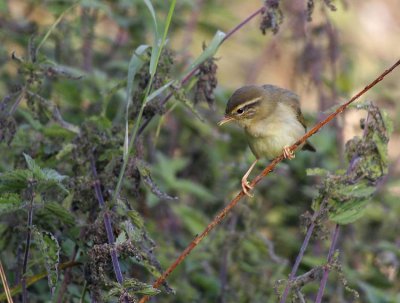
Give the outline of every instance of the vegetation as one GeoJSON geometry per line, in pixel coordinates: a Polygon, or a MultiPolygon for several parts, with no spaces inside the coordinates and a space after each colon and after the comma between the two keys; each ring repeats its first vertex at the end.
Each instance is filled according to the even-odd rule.
{"type": "MultiPolygon", "coordinates": [[[[354,93],[372,81],[399,58],[378,61],[372,69],[369,63],[378,55],[360,47],[351,52],[351,31],[342,16],[346,13],[362,14],[363,3],[351,8],[331,1],[175,1],[51,1],[45,4],[32,0],[3,2],[0,6],[0,61],[3,67],[0,73],[0,256],[2,287],[0,302],[144,302],[154,296],[153,302],[394,302],[400,301],[399,266],[398,156],[391,154],[398,146],[388,144],[399,133],[397,96],[399,90],[390,74],[400,62],[396,63],[378,86],[365,89],[370,99],[351,103],[349,112],[339,108],[332,121],[317,133],[325,118],[354,93]],[[316,124],[311,140],[319,152],[314,154],[299,151],[291,162],[278,158],[255,179],[254,198],[242,198],[240,179],[253,159],[241,129],[234,127],[218,128],[216,123],[222,116],[226,100],[235,88],[246,83],[264,84],[267,80],[300,92],[309,126],[316,124]],[[239,59],[242,51],[248,60],[245,69],[239,59]]],[[[390,3],[376,1],[388,7],[390,3]]]]}

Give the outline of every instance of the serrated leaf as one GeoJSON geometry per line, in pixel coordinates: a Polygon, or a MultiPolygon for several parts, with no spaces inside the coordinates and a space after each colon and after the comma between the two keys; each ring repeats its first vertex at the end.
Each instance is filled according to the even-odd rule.
{"type": "Polygon", "coordinates": [[[37,165],[36,161],[34,161],[30,155],[23,153],[23,155],[27,164],[29,170],[32,171],[32,172],[35,178],[37,175],[37,177],[42,178],[41,168],[37,165]]]}
{"type": "Polygon", "coordinates": [[[0,196],[0,215],[8,213],[13,212],[23,207],[23,202],[19,194],[13,193],[5,193],[0,196]]]}
{"type": "Polygon", "coordinates": [[[344,202],[340,204],[336,203],[335,207],[329,214],[329,219],[334,222],[343,225],[347,224],[352,223],[359,219],[364,215],[366,207],[370,199],[355,199],[353,200],[344,202]]]}
{"type": "Polygon", "coordinates": [[[64,223],[71,226],[75,224],[75,219],[73,215],[66,209],[60,204],[56,202],[46,202],[44,206],[44,210],[64,223]]]}
{"type": "Polygon", "coordinates": [[[44,259],[45,267],[47,272],[48,282],[52,295],[54,292],[58,279],[58,274],[59,258],[60,248],[57,240],[51,233],[43,231],[39,231],[34,225],[32,229],[36,243],[38,247],[41,251],[43,255],[44,259]]]}
{"type": "Polygon", "coordinates": [[[124,288],[128,289],[128,292],[135,294],[139,294],[150,295],[150,296],[158,294],[160,290],[153,288],[152,285],[147,284],[139,281],[133,278],[129,278],[124,280],[123,285],[124,288]]]}
{"type": "Polygon", "coordinates": [[[27,188],[28,182],[28,180],[32,179],[33,175],[31,171],[27,170],[12,170],[14,171],[6,172],[0,175],[0,193],[5,193],[9,192],[18,193],[24,189],[27,188]]]}
{"type": "Polygon", "coordinates": [[[64,145],[61,150],[57,153],[56,158],[58,160],[60,160],[71,153],[74,149],[76,146],[75,144],[69,143],[65,145],[64,145]]]}
{"type": "Polygon", "coordinates": [[[138,227],[140,229],[144,227],[144,222],[142,218],[138,212],[134,210],[131,210],[127,211],[127,216],[131,219],[132,223],[138,227]]]}

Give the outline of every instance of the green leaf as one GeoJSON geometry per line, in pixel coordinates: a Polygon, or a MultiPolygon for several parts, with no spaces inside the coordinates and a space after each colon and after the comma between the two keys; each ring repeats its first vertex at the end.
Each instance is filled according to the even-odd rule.
{"type": "Polygon", "coordinates": [[[123,285],[124,288],[128,289],[129,292],[135,294],[139,294],[148,295],[152,296],[157,294],[160,293],[160,290],[153,288],[152,285],[147,284],[141,282],[136,279],[132,278],[129,278],[124,280],[123,285]]]}
{"type": "Polygon", "coordinates": [[[361,181],[354,184],[337,184],[332,194],[332,198],[329,202],[333,207],[329,214],[329,219],[339,224],[348,224],[353,222],[357,220],[363,216],[365,212],[365,209],[376,189],[374,186],[370,186],[367,181],[361,181]]]}
{"type": "Polygon", "coordinates": [[[19,194],[13,193],[5,193],[0,196],[0,215],[10,213],[22,208],[23,206],[22,200],[19,194]]]}
{"type": "Polygon", "coordinates": [[[159,95],[165,90],[173,84],[176,81],[172,80],[170,81],[158,89],[156,90],[147,97],[146,102],[148,102],[155,98],[159,95]]]}
{"type": "Polygon", "coordinates": [[[158,58],[157,59],[159,51],[160,53],[160,48],[162,45],[160,40],[161,38],[159,31],[158,26],[156,15],[152,4],[150,0],[144,0],[145,3],[151,15],[153,24],[153,32],[154,40],[152,48],[152,52],[150,62],[150,70],[149,68],[150,75],[154,75],[156,71],[158,58]]]}
{"type": "Polygon", "coordinates": [[[140,229],[142,229],[144,227],[144,223],[143,219],[137,211],[133,210],[129,210],[127,211],[127,215],[131,220],[131,221],[134,225],[140,229]]]}
{"type": "Polygon", "coordinates": [[[192,71],[195,68],[206,60],[214,56],[214,55],[223,41],[226,35],[225,33],[221,31],[217,31],[213,38],[211,42],[206,48],[200,55],[200,56],[195,59],[191,64],[188,69],[188,72],[192,71]]]}
{"type": "Polygon", "coordinates": [[[116,238],[115,242],[118,246],[118,244],[122,244],[127,241],[127,236],[125,231],[121,231],[117,238],[116,238]]]}
{"type": "Polygon", "coordinates": [[[57,240],[51,233],[43,231],[39,231],[34,225],[32,231],[38,246],[44,258],[44,263],[47,273],[49,286],[53,295],[58,279],[58,274],[59,258],[60,248],[57,240]]]}
{"type": "Polygon", "coordinates": [[[74,225],[76,223],[75,221],[75,217],[66,209],[60,204],[56,202],[46,202],[44,206],[44,210],[49,214],[55,217],[61,221],[62,222],[70,226],[74,225]]]}
{"type": "Polygon", "coordinates": [[[344,202],[336,206],[333,210],[329,212],[329,219],[334,222],[343,225],[347,224],[352,223],[361,218],[365,213],[366,207],[370,199],[355,199],[353,200],[344,202]]]}
{"type": "Polygon", "coordinates": [[[14,171],[6,172],[0,175],[0,193],[4,193],[11,192],[18,193],[22,191],[23,189],[27,188],[28,182],[28,180],[32,179],[33,175],[31,171],[27,170],[12,170],[14,171]]]}
{"type": "Polygon", "coordinates": [[[32,176],[38,183],[38,187],[45,189],[54,186],[58,187],[65,192],[68,193],[68,190],[63,186],[62,181],[67,178],[66,176],[59,174],[56,170],[52,169],[44,168],[46,169],[41,169],[39,165],[28,155],[24,153],[24,155],[27,165],[33,176],[32,176]]]}

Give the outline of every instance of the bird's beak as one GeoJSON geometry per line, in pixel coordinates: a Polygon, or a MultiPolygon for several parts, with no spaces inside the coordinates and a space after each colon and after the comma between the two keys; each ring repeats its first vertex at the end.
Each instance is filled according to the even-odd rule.
{"type": "Polygon", "coordinates": [[[234,118],[230,116],[225,116],[222,120],[217,123],[219,127],[220,126],[221,126],[226,123],[230,122],[234,120],[234,118]]]}

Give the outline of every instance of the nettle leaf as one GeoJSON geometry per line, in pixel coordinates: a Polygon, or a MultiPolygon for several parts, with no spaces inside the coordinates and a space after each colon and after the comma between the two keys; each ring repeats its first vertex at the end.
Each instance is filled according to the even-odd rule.
{"type": "Polygon", "coordinates": [[[134,225],[140,229],[142,229],[144,227],[144,223],[143,219],[139,213],[137,211],[133,210],[129,210],[127,211],[127,215],[131,220],[131,221],[134,225]]]}
{"type": "Polygon", "coordinates": [[[6,193],[0,196],[0,215],[8,213],[13,212],[23,207],[23,202],[19,194],[13,193],[6,193]]]}
{"type": "Polygon", "coordinates": [[[58,279],[58,273],[59,259],[60,249],[59,244],[56,238],[49,232],[42,231],[38,230],[35,226],[32,227],[33,234],[38,247],[43,255],[44,259],[44,263],[47,273],[48,279],[48,283],[52,294],[54,293],[58,279]]]}
{"type": "Polygon", "coordinates": [[[361,218],[364,214],[368,203],[371,199],[353,199],[355,200],[348,201],[341,204],[337,204],[333,210],[329,212],[329,219],[334,222],[343,225],[347,224],[352,223],[361,218]]]}
{"type": "Polygon", "coordinates": [[[28,184],[28,180],[34,179],[33,178],[33,174],[31,171],[27,170],[21,170],[17,169],[19,170],[15,170],[8,172],[6,172],[0,175],[0,193],[19,193],[23,190],[27,188],[28,184]]]}
{"type": "Polygon", "coordinates": [[[64,223],[70,226],[74,225],[75,223],[75,217],[65,208],[60,204],[56,202],[47,202],[44,206],[44,210],[49,214],[57,218],[64,223]]]}
{"type": "Polygon", "coordinates": [[[123,283],[123,287],[128,290],[129,293],[138,294],[149,295],[151,296],[160,293],[160,290],[157,289],[152,287],[153,286],[139,281],[138,280],[133,278],[128,278],[130,279],[125,279],[123,283]]]}
{"type": "Polygon", "coordinates": [[[362,217],[364,214],[366,207],[372,196],[375,192],[376,188],[368,184],[368,181],[364,180],[354,184],[337,184],[335,190],[329,203],[334,206],[329,215],[329,219],[339,224],[348,224],[353,222],[362,217]]]}
{"type": "Polygon", "coordinates": [[[61,175],[55,170],[46,168],[42,169],[30,156],[24,153],[24,156],[28,167],[32,174],[33,179],[39,183],[38,186],[44,189],[54,186],[58,187],[65,192],[68,193],[68,191],[61,182],[67,178],[67,176],[61,175]]]}

